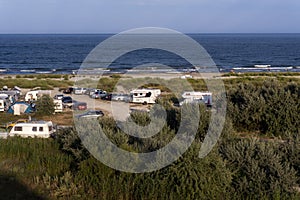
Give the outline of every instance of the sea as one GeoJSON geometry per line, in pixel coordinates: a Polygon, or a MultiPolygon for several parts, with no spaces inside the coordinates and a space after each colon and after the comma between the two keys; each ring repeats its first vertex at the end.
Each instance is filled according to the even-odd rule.
{"type": "MultiPolygon", "coordinates": [[[[64,74],[75,73],[82,65],[82,63],[92,50],[99,44],[114,35],[112,34],[0,34],[0,74],[64,74]]],[[[300,72],[300,34],[186,34],[197,42],[202,45],[214,61],[219,71],[224,72],[236,71],[241,72],[256,72],[267,71],[280,72],[284,71],[295,72],[300,72]]],[[[105,70],[111,73],[122,73],[137,66],[149,63],[154,63],[149,70],[162,72],[156,67],[155,63],[163,64],[179,71],[190,71],[192,67],[188,62],[176,54],[156,49],[140,49],[142,50],[131,52],[117,59],[112,63],[105,70]]]]}

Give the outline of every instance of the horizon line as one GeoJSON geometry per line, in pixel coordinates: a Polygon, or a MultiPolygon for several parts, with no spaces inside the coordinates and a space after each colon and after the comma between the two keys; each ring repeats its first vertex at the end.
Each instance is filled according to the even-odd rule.
{"type": "MultiPolygon", "coordinates": [[[[75,32],[65,33],[61,32],[46,33],[42,32],[32,33],[12,33],[14,32],[8,33],[0,33],[0,35],[115,35],[121,33],[122,31],[120,32],[114,32],[116,33],[110,32],[97,33],[85,32],[81,33],[75,32]]],[[[226,34],[300,34],[300,32],[182,32],[180,33],[187,34],[226,34]]]]}

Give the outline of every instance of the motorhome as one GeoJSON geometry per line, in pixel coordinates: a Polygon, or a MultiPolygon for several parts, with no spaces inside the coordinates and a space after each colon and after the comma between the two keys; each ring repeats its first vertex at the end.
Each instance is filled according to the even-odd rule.
{"type": "Polygon", "coordinates": [[[33,90],[35,91],[30,91],[26,93],[25,98],[25,100],[26,102],[37,101],[38,98],[43,95],[47,95],[51,96],[51,91],[49,90],[33,90]]]}
{"type": "Polygon", "coordinates": [[[18,123],[13,126],[8,135],[11,136],[15,136],[28,137],[32,137],[49,138],[55,131],[53,124],[51,121],[34,121],[36,122],[22,123],[18,123]]]}
{"type": "Polygon", "coordinates": [[[180,102],[180,106],[181,105],[185,103],[204,103],[208,106],[211,106],[212,104],[212,93],[210,92],[201,92],[191,91],[187,91],[182,94],[183,101],[180,102]]]}
{"type": "Polygon", "coordinates": [[[132,103],[152,104],[154,104],[157,98],[161,93],[161,90],[159,89],[148,89],[142,88],[144,89],[137,89],[133,90],[130,92],[131,100],[132,103]]]}

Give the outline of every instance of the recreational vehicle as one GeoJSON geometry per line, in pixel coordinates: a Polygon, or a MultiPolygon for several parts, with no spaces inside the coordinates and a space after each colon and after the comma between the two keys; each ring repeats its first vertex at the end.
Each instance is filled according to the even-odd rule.
{"type": "Polygon", "coordinates": [[[18,123],[14,125],[9,133],[9,136],[15,136],[28,137],[32,137],[49,138],[51,134],[53,134],[55,131],[53,125],[54,124],[50,121],[35,121],[37,122],[23,123],[18,123]]]}
{"type": "Polygon", "coordinates": [[[188,92],[184,92],[182,95],[182,96],[184,100],[180,102],[180,106],[181,105],[185,103],[204,103],[208,106],[211,106],[212,104],[212,93],[210,92],[199,92],[192,91],[188,92]]]}
{"type": "Polygon", "coordinates": [[[33,90],[35,91],[31,91],[27,92],[25,96],[25,100],[26,102],[37,101],[38,98],[43,95],[49,95],[49,96],[51,95],[51,91],[49,90],[33,90]]]}
{"type": "Polygon", "coordinates": [[[161,94],[161,90],[159,89],[134,89],[136,90],[132,90],[130,93],[132,103],[152,104],[155,103],[155,101],[160,94],[161,94]]]}

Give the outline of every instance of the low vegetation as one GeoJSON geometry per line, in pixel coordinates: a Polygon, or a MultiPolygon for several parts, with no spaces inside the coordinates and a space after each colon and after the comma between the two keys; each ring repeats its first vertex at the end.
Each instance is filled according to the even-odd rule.
{"type": "Polygon", "coordinates": [[[12,89],[15,85],[16,86],[23,88],[32,88],[39,87],[44,90],[56,88],[54,87],[66,87],[74,85],[72,81],[64,80],[59,80],[48,78],[28,79],[30,78],[16,78],[14,79],[1,79],[0,83],[0,87],[7,86],[12,89]]]}
{"type": "MultiPolygon", "coordinates": [[[[61,129],[53,139],[40,139],[36,138],[26,139],[15,137],[0,141],[0,188],[5,188],[12,185],[19,190],[16,195],[12,189],[0,190],[1,197],[15,199],[19,197],[43,199],[190,199],[300,199],[300,121],[299,116],[300,110],[300,89],[298,80],[286,78],[257,78],[245,77],[236,79],[225,80],[227,91],[228,105],[226,121],[221,137],[211,152],[203,160],[198,157],[199,151],[209,126],[209,120],[213,111],[199,105],[200,120],[196,138],[189,149],[174,163],[160,170],[148,173],[135,174],[122,172],[108,167],[97,160],[86,150],[78,136],[77,130],[88,130],[93,134],[100,134],[88,120],[74,128],[61,129]],[[240,132],[247,133],[246,137],[239,135],[240,132]],[[256,137],[251,137],[254,132],[256,137]]],[[[160,99],[158,103],[166,108],[167,122],[159,133],[151,138],[145,139],[136,138],[123,133],[112,118],[104,117],[99,119],[99,123],[111,141],[119,147],[128,151],[137,152],[150,152],[165,146],[175,136],[182,118],[187,121],[181,114],[181,110],[171,105],[175,98],[171,95],[164,99],[160,99]]],[[[132,120],[142,126],[149,124],[149,116],[145,113],[137,112],[132,114],[132,120]]],[[[203,80],[188,80],[190,84],[200,89],[204,86],[203,80]]],[[[65,117],[61,114],[47,117],[60,119],[65,117]]],[[[126,131],[135,132],[136,128],[128,126],[126,131]]],[[[154,115],[155,120],[162,121],[161,115],[154,115]]]]}

